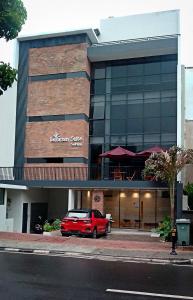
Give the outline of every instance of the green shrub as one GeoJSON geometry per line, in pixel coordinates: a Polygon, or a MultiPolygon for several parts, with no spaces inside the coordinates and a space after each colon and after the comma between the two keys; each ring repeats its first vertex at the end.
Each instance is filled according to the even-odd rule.
{"type": "Polygon", "coordinates": [[[55,230],[59,230],[60,228],[60,223],[61,223],[60,219],[56,219],[50,224],[47,220],[43,226],[43,230],[47,232],[50,232],[55,230]]]}
{"type": "Polygon", "coordinates": [[[51,224],[46,221],[44,225],[43,226],[43,230],[47,232],[49,232],[53,231],[53,227],[54,226],[50,225],[51,224]]]}
{"type": "Polygon", "coordinates": [[[171,228],[172,230],[171,222],[171,218],[168,216],[166,216],[162,219],[164,220],[160,222],[159,226],[156,230],[156,232],[160,234],[160,238],[161,237],[166,241],[170,241],[171,239],[171,228]]]}
{"type": "Polygon", "coordinates": [[[189,183],[189,181],[184,187],[184,191],[183,189],[184,194],[188,196],[188,205],[191,210],[193,210],[193,183],[189,183]]]}

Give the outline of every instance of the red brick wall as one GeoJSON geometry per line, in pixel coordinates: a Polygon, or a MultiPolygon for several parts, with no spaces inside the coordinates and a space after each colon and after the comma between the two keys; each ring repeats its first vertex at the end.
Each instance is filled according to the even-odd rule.
{"type": "Polygon", "coordinates": [[[43,157],[83,157],[88,158],[88,123],[83,120],[75,120],[71,121],[63,121],[41,122],[34,122],[26,124],[25,147],[25,157],[36,157],[34,158],[43,157]],[[57,132],[62,137],[67,137],[76,136],[83,137],[83,145],[80,147],[74,147],[68,142],[62,142],[58,143],[50,142],[50,137],[57,132]]]}
{"type": "Polygon", "coordinates": [[[37,48],[33,48],[29,50],[29,76],[36,75],[43,75],[48,74],[65,73],[72,72],[85,71],[90,75],[90,69],[87,57],[87,48],[89,46],[85,43],[80,44],[75,44],[55,46],[49,47],[37,48]]]}
{"type": "Polygon", "coordinates": [[[69,114],[74,114],[85,113],[88,117],[89,113],[90,91],[90,85],[89,81],[85,78],[72,78],[68,79],[64,79],[43,81],[30,82],[28,86],[28,100],[27,115],[30,116],[52,115],[69,114]]]}

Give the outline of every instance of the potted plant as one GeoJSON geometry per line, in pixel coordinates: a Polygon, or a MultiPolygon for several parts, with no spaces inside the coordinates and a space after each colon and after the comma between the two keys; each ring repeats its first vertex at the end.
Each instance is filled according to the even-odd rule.
{"type": "Polygon", "coordinates": [[[160,237],[166,241],[170,241],[171,239],[171,231],[172,227],[171,218],[169,216],[165,216],[161,222],[160,221],[159,226],[160,227],[156,228],[155,232],[160,234],[160,237]]]}
{"type": "Polygon", "coordinates": [[[183,189],[184,195],[187,195],[188,197],[188,205],[190,210],[193,210],[193,183],[189,183],[189,181],[184,187],[184,191],[183,189]]]}
{"type": "Polygon", "coordinates": [[[61,223],[60,219],[57,219],[53,220],[49,220],[51,221],[46,220],[45,224],[43,226],[43,235],[53,236],[60,235],[60,223],[61,223]]]}

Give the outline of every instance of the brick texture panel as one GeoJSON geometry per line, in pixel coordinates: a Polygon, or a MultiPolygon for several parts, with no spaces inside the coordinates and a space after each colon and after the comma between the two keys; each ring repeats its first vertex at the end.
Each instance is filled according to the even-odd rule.
{"type": "Polygon", "coordinates": [[[70,79],[64,79],[43,81],[33,82],[29,83],[28,88],[28,98],[27,115],[30,116],[53,115],[68,114],[73,114],[84,113],[89,116],[90,87],[90,82],[85,78],[72,78],[70,79]]]}
{"type": "Polygon", "coordinates": [[[72,121],[64,121],[42,122],[26,123],[25,144],[25,157],[31,158],[52,157],[83,157],[88,158],[88,142],[89,126],[87,122],[83,120],[76,120],[72,121]],[[58,143],[50,142],[50,137],[52,137],[54,133],[58,133],[61,137],[65,137],[78,136],[83,138],[83,145],[80,147],[74,147],[68,142],[60,142],[58,143]]]}
{"type": "Polygon", "coordinates": [[[75,44],[55,46],[51,47],[35,48],[31,48],[29,51],[29,76],[38,75],[53,74],[60,73],[64,73],[81,71],[85,71],[90,75],[90,68],[89,63],[87,57],[87,50],[88,44],[84,43],[80,44],[75,44]]]}
{"type": "Polygon", "coordinates": [[[104,211],[104,192],[102,191],[93,191],[92,194],[92,209],[95,209],[99,210],[103,215],[104,211]],[[100,197],[100,200],[98,201],[95,200],[96,195],[97,196],[100,197]]]}
{"type": "Polygon", "coordinates": [[[88,180],[88,169],[86,164],[69,164],[62,163],[64,164],[25,164],[24,173],[24,179],[27,180],[88,180]]]}

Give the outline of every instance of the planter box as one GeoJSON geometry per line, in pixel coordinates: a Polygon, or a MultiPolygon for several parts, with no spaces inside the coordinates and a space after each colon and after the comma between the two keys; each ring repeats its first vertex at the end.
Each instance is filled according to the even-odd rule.
{"type": "Polygon", "coordinates": [[[61,234],[60,230],[56,230],[56,231],[47,232],[45,231],[44,230],[43,235],[48,236],[61,236],[61,234]]]}

